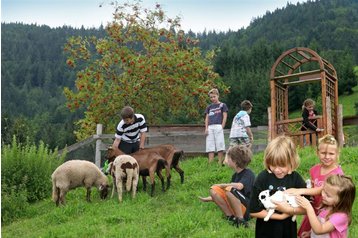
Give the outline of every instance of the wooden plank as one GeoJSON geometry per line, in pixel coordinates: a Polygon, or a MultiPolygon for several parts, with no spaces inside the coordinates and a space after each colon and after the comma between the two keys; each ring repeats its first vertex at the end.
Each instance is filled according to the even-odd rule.
{"type": "Polygon", "coordinates": [[[296,78],[301,76],[310,75],[316,74],[321,72],[321,69],[317,69],[317,70],[308,71],[297,73],[292,74],[288,75],[279,76],[272,78],[275,80],[283,79],[296,78]]]}
{"type": "Polygon", "coordinates": [[[301,79],[296,81],[286,82],[283,83],[284,86],[291,86],[295,85],[308,83],[317,82],[321,81],[321,78],[311,78],[309,79],[301,80],[301,79]]]}

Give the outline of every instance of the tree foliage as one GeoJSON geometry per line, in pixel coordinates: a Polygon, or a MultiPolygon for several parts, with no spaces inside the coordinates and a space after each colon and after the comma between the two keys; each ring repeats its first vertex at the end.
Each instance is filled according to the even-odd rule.
{"type": "Polygon", "coordinates": [[[184,112],[190,118],[200,119],[200,114],[207,104],[207,93],[212,86],[227,90],[213,70],[211,63],[214,56],[214,51],[209,51],[204,55],[196,45],[198,41],[187,36],[180,29],[180,18],[168,18],[158,3],[153,10],[143,9],[138,2],[115,5],[114,20],[106,26],[107,36],[99,39],[95,37],[71,37],[65,47],[65,51],[69,53],[67,64],[78,70],[76,82],[76,90],[65,89],[65,94],[68,100],[68,108],[73,109],[85,107],[85,118],[79,121],[79,129],[76,134],[79,139],[92,135],[97,123],[101,123],[107,126],[111,132],[119,120],[118,113],[123,106],[128,105],[132,106],[136,111],[144,114],[150,124],[161,123],[184,112]]]}

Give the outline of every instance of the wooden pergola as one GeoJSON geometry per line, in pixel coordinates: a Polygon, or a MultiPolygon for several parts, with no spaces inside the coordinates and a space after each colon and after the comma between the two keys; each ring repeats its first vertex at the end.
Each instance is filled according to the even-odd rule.
{"type": "Polygon", "coordinates": [[[269,116],[269,128],[268,139],[270,140],[281,134],[290,135],[298,145],[302,146],[307,145],[311,145],[315,146],[317,141],[317,137],[327,134],[333,134],[341,146],[343,145],[342,112],[342,107],[338,105],[338,80],[336,71],[333,66],[326,60],[322,58],[314,51],[308,48],[298,47],[284,52],[276,61],[272,67],[270,75],[271,101],[271,106],[268,110],[269,116]],[[302,85],[308,83],[320,83],[321,88],[322,106],[322,112],[313,119],[316,120],[319,128],[324,128],[324,131],[317,134],[311,130],[301,131],[302,122],[302,118],[289,119],[288,105],[289,99],[289,91],[290,87],[302,85]]]}

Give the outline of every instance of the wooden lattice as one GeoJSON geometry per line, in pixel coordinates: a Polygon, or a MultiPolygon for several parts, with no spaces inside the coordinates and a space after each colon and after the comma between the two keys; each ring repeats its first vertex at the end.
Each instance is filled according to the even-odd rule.
{"type": "Polygon", "coordinates": [[[313,50],[306,48],[298,47],[285,52],[277,59],[272,68],[270,76],[271,94],[271,107],[269,111],[270,115],[270,139],[275,138],[277,135],[284,134],[292,136],[299,145],[304,146],[303,141],[307,146],[307,139],[311,139],[309,145],[316,145],[317,137],[328,133],[333,134],[336,138],[340,138],[337,134],[338,116],[337,118],[338,106],[338,81],[336,72],[333,66],[326,60],[322,58],[313,50]],[[319,128],[324,128],[324,132],[317,134],[309,130],[305,131],[301,131],[302,123],[302,118],[292,119],[288,119],[288,93],[289,87],[301,85],[308,83],[320,83],[322,96],[322,116],[315,117],[319,128]]]}

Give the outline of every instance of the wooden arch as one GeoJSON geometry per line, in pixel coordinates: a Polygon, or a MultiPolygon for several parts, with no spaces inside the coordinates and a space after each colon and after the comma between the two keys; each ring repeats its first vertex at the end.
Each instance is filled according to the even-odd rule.
{"type": "Polygon", "coordinates": [[[308,48],[298,47],[284,52],[275,62],[271,69],[270,76],[271,100],[271,106],[268,111],[269,115],[269,141],[279,135],[284,134],[289,135],[294,138],[295,142],[301,146],[308,145],[316,145],[317,140],[317,136],[321,136],[328,133],[334,135],[342,146],[341,133],[343,136],[342,125],[342,117],[337,114],[341,109],[338,108],[338,80],[336,71],[333,66],[326,60],[322,58],[314,51],[308,48]],[[324,128],[324,131],[318,134],[312,131],[301,131],[302,122],[302,118],[289,119],[288,104],[288,92],[290,87],[301,85],[308,83],[320,83],[322,100],[322,110],[321,114],[313,119],[317,120],[318,127],[324,128]]]}

